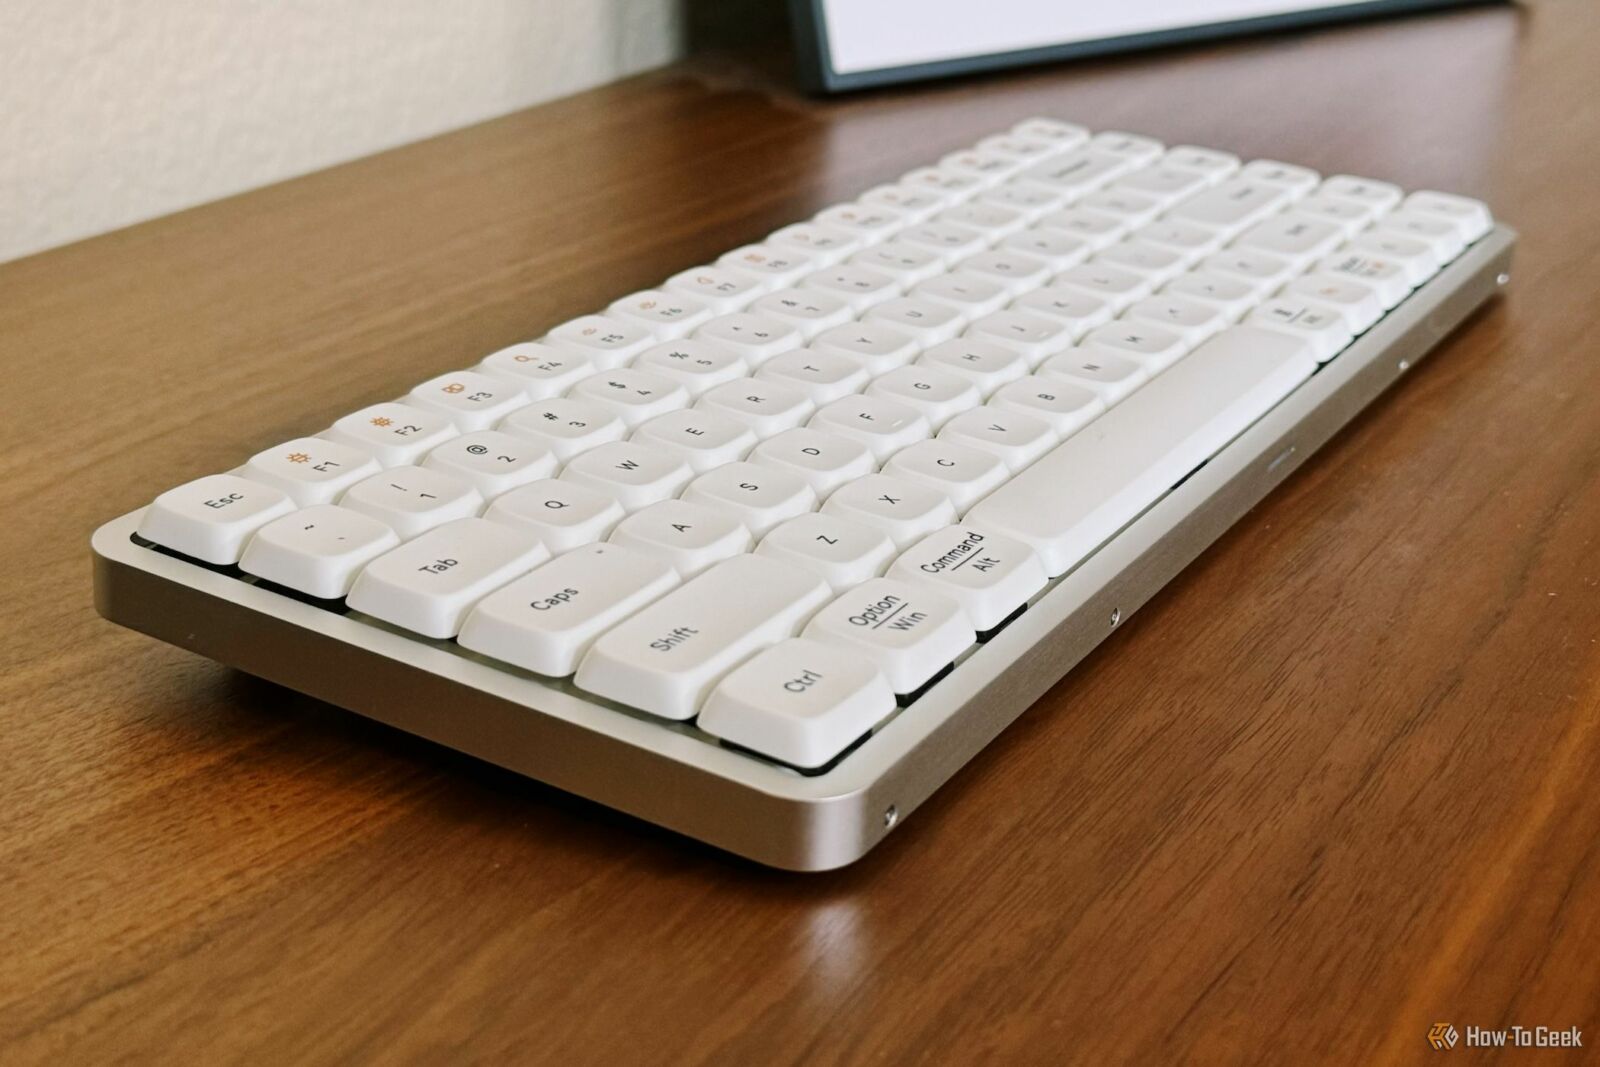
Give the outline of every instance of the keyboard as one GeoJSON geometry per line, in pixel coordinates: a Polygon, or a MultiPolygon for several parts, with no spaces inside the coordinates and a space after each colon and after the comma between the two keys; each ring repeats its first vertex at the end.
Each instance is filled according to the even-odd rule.
{"type": "Polygon", "coordinates": [[[258,439],[287,438],[251,456],[218,456],[208,472],[95,532],[96,604],[106,618],[765,864],[802,871],[836,868],[863,856],[1062,675],[1507,280],[1514,235],[1477,200],[1202,148],[1034,117],[616,302],[357,409],[325,426],[261,427],[258,439]]]}

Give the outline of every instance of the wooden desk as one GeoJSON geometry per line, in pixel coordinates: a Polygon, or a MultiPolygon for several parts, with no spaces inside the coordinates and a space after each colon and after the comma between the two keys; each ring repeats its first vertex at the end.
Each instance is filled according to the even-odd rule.
{"type": "Polygon", "coordinates": [[[8,1062],[915,1062],[1422,1061],[1429,1024],[1578,1026],[1600,1043],[1600,357],[1600,212],[1596,192],[1598,7],[1573,0],[1528,11],[1481,10],[1135,57],[826,103],[774,92],[729,66],[674,69],[0,268],[6,575],[0,795],[0,1058],[8,1062]],[[639,287],[1034,112],[1483,196],[1525,235],[1509,298],[1492,305],[1216,546],[859,866],[821,877],[770,873],[108,625],[90,610],[86,537],[93,526],[176,484],[639,287]]]}

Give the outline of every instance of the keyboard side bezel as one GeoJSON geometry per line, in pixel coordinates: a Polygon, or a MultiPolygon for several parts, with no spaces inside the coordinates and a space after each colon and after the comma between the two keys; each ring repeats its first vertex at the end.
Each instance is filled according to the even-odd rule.
{"type": "Polygon", "coordinates": [[[774,867],[814,871],[845,866],[868,851],[1130,615],[1495,292],[1508,270],[1516,233],[1498,225],[1290,395],[1069,573],[1053,581],[1015,621],[962,659],[950,674],[823,774],[807,776],[710,743],[692,730],[591,700],[564,684],[492,665],[448,642],[429,641],[333,612],[133,542],[142,507],[102,525],[93,535],[95,605],[106,619],[774,867]]]}

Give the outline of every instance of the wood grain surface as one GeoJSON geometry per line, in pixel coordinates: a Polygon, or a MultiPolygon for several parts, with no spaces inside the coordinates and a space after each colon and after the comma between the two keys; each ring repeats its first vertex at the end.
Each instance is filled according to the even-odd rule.
{"type": "MultiPolygon", "coordinates": [[[[1599,6],[1574,0],[1521,9],[1480,9],[1136,56],[824,102],[776,89],[749,65],[702,60],[0,268],[4,615],[0,736],[0,1061],[11,1063],[1259,1063],[1474,1062],[1480,1053],[1428,1049],[1428,1026],[1579,1026],[1600,1044],[1600,257],[1599,6]],[[823,877],[772,873],[104,623],[90,608],[88,532],[158,492],[583,312],[1033,113],[1481,196],[1524,235],[1513,285],[1211,550],[860,864],[823,877]]],[[[1505,1061],[1576,1062],[1584,1052],[1504,1053],[1505,1061]]]]}

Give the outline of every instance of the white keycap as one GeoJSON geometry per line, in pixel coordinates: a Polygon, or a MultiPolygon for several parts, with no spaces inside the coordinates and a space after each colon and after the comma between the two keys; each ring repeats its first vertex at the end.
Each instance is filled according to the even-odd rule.
{"type": "Polygon", "coordinates": [[[964,271],[957,270],[951,273],[937,276],[912,286],[909,292],[910,296],[946,304],[953,307],[968,323],[1004,308],[1012,298],[1003,286],[992,280],[982,278],[964,271]]]}
{"type": "Polygon", "coordinates": [[[138,524],[138,535],[161,546],[208,563],[223,565],[237,563],[250,535],[269,522],[294,510],[293,500],[281,490],[230,474],[207,475],[162,493],[151,504],[138,524]]]}
{"type": "Polygon", "coordinates": [[[1006,309],[976,320],[969,328],[965,336],[973,340],[999,344],[1018,352],[1033,366],[1073,343],[1071,328],[1059,318],[1051,318],[1015,309],[1006,309]]]}
{"type": "Polygon", "coordinates": [[[1291,190],[1283,185],[1252,178],[1242,175],[1227,179],[1172,207],[1165,216],[1170,220],[1190,222],[1227,233],[1235,233],[1276,211],[1293,196],[1291,190]]]}
{"type": "Polygon", "coordinates": [[[928,421],[932,432],[936,432],[950,417],[979,405],[983,398],[971,380],[959,374],[919,364],[895,369],[874,380],[866,391],[865,396],[884,397],[920,411],[928,421]]]}
{"type": "Polygon", "coordinates": [[[964,337],[955,339],[928,349],[917,360],[915,365],[944,370],[964,377],[974,385],[982,397],[986,397],[1005,382],[1013,381],[1029,373],[1029,364],[1021,354],[1003,345],[964,337]]]}
{"type": "Polygon", "coordinates": [[[431,638],[442,639],[455,636],[468,610],[479,600],[550,557],[548,549],[530,533],[478,518],[466,518],[438,527],[394,549],[370,563],[356,579],[346,601],[352,609],[431,638]]]}
{"type": "Polygon", "coordinates": [[[584,356],[595,370],[609,369],[623,365],[660,339],[637,321],[626,321],[606,315],[586,315],[563,324],[550,331],[545,340],[552,346],[573,351],[584,356]]]}
{"type": "Polygon", "coordinates": [[[975,196],[972,202],[976,204],[1001,207],[1020,212],[1029,223],[1049,212],[1059,210],[1070,200],[1065,194],[1047,188],[1041,185],[1016,184],[1006,183],[986,189],[975,196]]]}
{"type": "Polygon", "coordinates": [[[1148,137],[1115,130],[1107,130],[1099,133],[1090,138],[1088,145],[1091,149],[1129,159],[1141,164],[1146,164],[1160,158],[1165,153],[1165,147],[1161,142],[1148,137]]]}
{"type": "Polygon", "coordinates": [[[921,348],[913,337],[896,328],[880,322],[862,321],[839,326],[823,332],[813,339],[810,346],[814,351],[838,353],[858,360],[875,376],[911,362],[920,352],[921,348]]]}
{"type": "Polygon", "coordinates": [[[620,416],[613,411],[595,404],[563,397],[558,397],[535,402],[511,414],[499,425],[501,430],[545,446],[563,463],[582,453],[606,443],[621,440],[628,431],[620,416]]]}
{"type": "Polygon", "coordinates": [[[1077,206],[1084,210],[1115,219],[1129,230],[1146,225],[1159,217],[1163,209],[1163,202],[1156,198],[1110,188],[1087,196],[1078,201],[1077,206]]]}
{"type": "Polygon", "coordinates": [[[741,247],[723,255],[717,261],[719,265],[746,271],[764,279],[775,288],[792,286],[801,278],[824,265],[821,261],[796,249],[766,244],[755,244],[741,247]]]}
{"type": "Polygon", "coordinates": [[[1175,220],[1159,220],[1139,228],[1130,235],[1131,239],[1142,244],[1159,248],[1177,255],[1186,269],[1201,259],[1218,251],[1222,246],[1224,238],[1217,231],[1192,223],[1175,220]]]}
{"type": "Polygon", "coordinates": [[[636,429],[629,439],[649,447],[665,449],[677,455],[697,473],[743,458],[755,445],[758,439],[749,426],[731,416],[701,409],[690,409],[659,416],[636,429]]]}
{"type": "Polygon", "coordinates": [[[1191,168],[1171,166],[1163,159],[1128,174],[1114,182],[1107,190],[1112,193],[1131,192],[1157,201],[1164,207],[1195,193],[1213,183],[1212,177],[1191,168]]]}
{"type": "Polygon", "coordinates": [[[906,173],[900,180],[901,185],[942,196],[948,205],[969,198],[989,184],[984,180],[970,174],[960,173],[944,167],[921,167],[906,173]]]}
{"type": "Polygon", "coordinates": [[[751,369],[743,358],[727,348],[707,342],[691,339],[678,339],[655,346],[642,353],[633,364],[634,369],[667,377],[683,386],[689,396],[696,397],[716,385],[747,376],[751,369]]]}
{"type": "Polygon", "coordinates": [[[1059,273],[1051,285],[1051,289],[1071,289],[1103,301],[1109,305],[1114,313],[1119,313],[1129,305],[1151,294],[1156,284],[1149,278],[1139,273],[1107,264],[1093,264],[1088,262],[1059,273]]]}
{"type": "Polygon", "coordinates": [[[718,564],[655,601],[595,641],[579,666],[574,682],[584,690],[667,719],[683,720],[693,717],[714,685],[745,658],[790,636],[828,598],[828,586],[810,572],[758,555],[740,555],[718,564]]]}
{"type": "Polygon", "coordinates": [[[335,599],[345,596],[359,571],[373,559],[401,543],[398,535],[386,524],[356,511],[330,504],[317,504],[274,520],[257,530],[246,546],[239,564],[242,571],[313,597],[335,599]]]}
{"type": "Polygon", "coordinates": [[[431,451],[422,463],[423,467],[440,471],[470,484],[487,500],[515,488],[553,475],[558,465],[555,455],[545,446],[502,431],[479,431],[454,438],[431,451]]]}
{"type": "Polygon", "coordinates": [[[319,436],[360,449],[374,456],[385,467],[414,463],[433,448],[460,433],[447,415],[401,403],[389,402],[372,405],[341,418],[319,436]]]}
{"type": "Polygon", "coordinates": [[[510,413],[528,403],[528,397],[521,387],[500,377],[472,371],[457,371],[430,379],[412,389],[405,401],[409,404],[446,414],[462,432],[489,429],[510,413]]]}
{"type": "Polygon", "coordinates": [[[805,628],[803,637],[853,650],[878,666],[895,693],[912,695],[976,641],[974,626],[954,600],[927,587],[889,578],[877,578],[848,591],[818,611],[805,628]]]}
{"type": "Polygon", "coordinates": [[[1260,181],[1287,189],[1296,197],[1305,195],[1320,185],[1322,177],[1315,171],[1304,167],[1272,160],[1255,160],[1245,165],[1239,174],[1243,178],[1260,181]]]}
{"type": "Polygon", "coordinates": [[[1093,250],[1099,250],[1113,244],[1127,234],[1131,228],[1122,220],[1082,208],[1074,207],[1040,216],[1033,229],[1047,232],[1054,231],[1084,242],[1093,250]]]}
{"type": "Polygon", "coordinates": [[[834,592],[840,592],[870,578],[879,576],[898,551],[886,533],[878,529],[829,514],[810,512],[788,520],[767,533],[756,548],[756,553],[798,565],[821,577],[834,592]]]}
{"type": "Polygon", "coordinates": [[[1012,128],[1012,133],[1032,138],[1038,138],[1056,142],[1062,150],[1080,145],[1086,142],[1090,135],[1088,130],[1078,125],[1046,117],[1035,117],[1020,122],[1012,128]]]}
{"type": "Polygon", "coordinates": [[[807,275],[799,282],[802,289],[814,290],[845,301],[857,315],[873,306],[897,295],[905,288],[899,279],[881,270],[852,263],[831,266],[807,275]]]}
{"type": "Polygon", "coordinates": [[[1085,266],[1090,269],[1114,268],[1127,271],[1145,280],[1144,294],[1148,293],[1184,271],[1187,265],[1183,254],[1160,246],[1147,244],[1130,238],[1100,251],[1090,258],[1085,266]]]}
{"type": "Polygon", "coordinates": [[[1351,279],[1316,271],[1289,282],[1280,296],[1308,298],[1339,309],[1355,333],[1362,333],[1380,319],[1384,312],[1383,303],[1374,287],[1351,279]]]}
{"type": "Polygon", "coordinates": [[[1276,331],[1250,327],[1231,327],[1208,341],[1078,434],[1070,438],[975,506],[966,518],[974,526],[1022,541],[1034,550],[1051,576],[1066,572],[1310,376],[1316,366],[1305,343],[1276,331]]]}
{"type": "Polygon", "coordinates": [[[571,676],[594,640],[679,584],[678,574],[660,557],[612,544],[596,544],[577,548],[543,564],[478,602],[464,621],[457,639],[462,647],[536,673],[554,677],[571,676]]]}
{"type": "Polygon", "coordinates": [[[759,438],[768,437],[803,424],[815,409],[814,403],[802,389],[787,383],[767,380],[741,379],[710,389],[696,401],[695,409],[715,413],[742,422],[759,438]]]}
{"type": "Polygon", "coordinates": [[[619,320],[640,325],[659,341],[688,335],[699,324],[710,319],[714,313],[710,307],[697,299],[680,292],[651,289],[638,292],[613,302],[607,309],[607,314],[619,320]]]}
{"type": "Polygon", "coordinates": [[[1296,273],[1314,260],[1331,252],[1342,243],[1344,236],[1341,228],[1335,224],[1310,218],[1290,210],[1247,229],[1231,243],[1234,248],[1264,252],[1288,262],[1296,273]]]}
{"type": "Polygon", "coordinates": [[[694,337],[716,344],[738,354],[752,367],[759,367],[763,362],[780,353],[797,348],[804,342],[798,329],[782,321],[751,312],[736,312],[711,319],[696,329],[694,337]]]}
{"type": "Polygon", "coordinates": [[[1350,239],[1371,225],[1382,213],[1370,206],[1354,200],[1314,194],[1295,202],[1292,209],[1294,214],[1316,219],[1336,226],[1345,239],[1350,239]]]}
{"type": "Polygon", "coordinates": [[[1015,233],[1003,239],[996,247],[996,252],[1019,253],[1043,264],[1048,273],[1052,275],[1083,262],[1095,249],[1091,243],[1057,229],[1035,228],[1015,233]]]}
{"type": "Polygon", "coordinates": [[[392,468],[374,475],[351,487],[340,500],[341,506],[360,512],[385,523],[397,532],[402,539],[409,539],[448,522],[477,515],[484,507],[484,497],[468,482],[438,470],[409,466],[392,468]]]}
{"type": "Polygon", "coordinates": [[[1043,419],[1020,411],[985,406],[952,418],[939,433],[938,440],[966,445],[989,452],[999,459],[1014,473],[1027,467],[1057,443],[1057,438],[1049,423],[1043,419]]]}
{"type": "Polygon", "coordinates": [[[1018,299],[1012,306],[1016,310],[1050,319],[1065,326],[1070,339],[1075,340],[1091,329],[1110,321],[1114,316],[1113,307],[1111,303],[1076,287],[1051,285],[1043,287],[1018,299]]]}
{"type": "Polygon", "coordinates": [[[701,729],[729,743],[797,767],[814,768],[827,763],[896,709],[895,698],[884,676],[872,662],[844,648],[796,637],[764,650],[730,673],[710,694],[697,722],[701,729]]]}
{"type": "Polygon", "coordinates": [[[1002,412],[1018,412],[1046,421],[1057,440],[1070,436],[1106,410],[1106,404],[1094,392],[1081,386],[1071,385],[1054,376],[1032,375],[1002,387],[986,402],[986,407],[1002,412]]]}
{"type": "Polygon", "coordinates": [[[845,203],[824,210],[815,215],[815,221],[830,228],[840,230],[870,242],[878,241],[913,221],[901,212],[880,204],[845,203]]]}
{"type": "Polygon", "coordinates": [[[1048,580],[1041,562],[1025,544],[972,525],[957,524],[932,533],[899,556],[886,574],[889,578],[927,586],[954,600],[981,634],[998,626],[1044,588],[1048,580]]]}
{"type": "Polygon", "coordinates": [[[683,491],[682,500],[723,512],[740,522],[758,538],[782,521],[812,510],[818,502],[816,494],[809,482],[798,473],[748,461],[741,461],[706,472],[694,478],[683,491]]]}
{"type": "MultiPolygon", "coordinates": [[[[1014,298],[1046,282],[1054,271],[1046,261],[1011,248],[996,248],[970,256],[960,262],[962,271],[992,281],[1014,298]]],[[[936,340],[948,339],[942,336],[936,340]]]]}
{"type": "Polygon", "coordinates": [[[1346,245],[1342,251],[1384,258],[1398,266],[1412,287],[1418,286],[1439,270],[1442,262],[1429,245],[1421,241],[1403,237],[1373,232],[1364,235],[1346,245]]]}
{"type": "Polygon", "coordinates": [[[673,567],[680,577],[687,578],[724,559],[749,551],[754,543],[750,530],[734,516],[684,499],[668,499],[651,505],[623,519],[608,537],[609,543],[659,557],[673,567]]]}
{"type": "Polygon", "coordinates": [[[1047,189],[1075,199],[1087,195],[1134,168],[1136,164],[1127,158],[1079,147],[1024,169],[1012,179],[1017,182],[1041,185],[1047,189]]]}
{"type": "Polygon", "coordinates": [[[946,304],[924,298],[907,296],[895,298],[873,306],[863,316],[863,321],[882,323],[908,336],[920,347],[931,346],[959,335],[966,322],[960,312],[946,304]]]}
{"type": "Polygon", "coordinates": [[[1255,309],[1245,320],[1247,324],[1283,330],[1307,342],[1315,359],[1320,363],[1327,361],[1348,345],[1353,338],[1353,329],[1338,309],[1315,300],[1296,296],[1281,296],[1267,301],[1255,309]]]}
{"type": "Polygon", "coordinates": [[[1451,194],[1425,190],[1411,193],[1402,203],[1405,210],[1435,216],[1452,222],[1457,225],[1461,238],[1470,243],[1480,238],[1492,228],[1493,220],[1488,207],[1480,201],[1451,194]]]}
{"type": "Polygon", "coordinates": [[[1162,286],[1160,293],[1206,304],[1216,309],[1227,321],[1235,321],[1253,307],[1257,299],[1257,284],[1234,277],[1201,269],[1179,276],[1162,286]]]}
{"type": "Polygon", "coordinates": [[[1349,279],[1367,285],[1377,296],[1385,310],[1393,308],[1408,295],[1412,287],[1406,273],[1398,263],[1388,257],[1346,248],[1320,261],[1310,273],[1340,279],[1349,279]]]}
{"type": "Polygon", "coordinates": [[[750,305],[750,310],[779,322],[785,322],[794,327],[806,340],[827,329],[851,321],[855,312],[845,299],[816,289],[784,288],[763,295],[750,305]]]}
{"type": "Polygon", "coordinates": [[[984,233],[970,227],[954,223],[939,221],[940,215],[932,219],[908,227],[897,236],[896,241],[934,253],[948,266],[953,266],[962,259],[985,248],[988,242],[984,233]]]}
{"type": "Polygon", "coordinates": [[[750,453],[750,462],[797,475],[807,481],[819,501],[845,483],[874,472],[877,468],[877,461],[866,445],[858,441],[805,427],[784,431],[760,444],[750,453]]]}
{"type": "Polygon", "coordinates": [[[246,463],[241,474],[252,481],[279,489],[301,506],[332,502],[350,486],[379,471],[381,467],[371,453],[359,448],[313,437],[296,439],[258,453],[246,463]]]}
{"type": "Polygon", "coordinates": [[[1038,368],[1037,377],[1054,379],[1093,392],[1108,408],[1131,393],[1148,379],[1149,373],[1136,361],[1111,354],[1102,349],[1084,349],[1074,348],[1050,358],[1038,368]]]}
{"type": "Polygon", "coordinates": [[[1009,478],[1011,472],[1001,460],[990,452],[952,441],[935,439],[917,443],[898,452],[884,464],[882,471],[885,475],[928,486],[949,498],[958,514],[962,513],[1009,478]]]}
{"type": "Polygon", "coordinates": [[[1326,178],[1317,190],[1318,195],[1350,200],[1372,208],[1381,213],[1389,211],[1399,204],[1402,198],[1402,190],[1397,186],[1389,183],[1347,175],[1338,175],[1326,178]]]}
{"type": "Polygon", "coordinates": [[[666,280],[665,289],[685,293],[711,308],[714,313],[723,314],[741,310],[760,294],[772,286],[771,280],[737,268],[718,265],[706,265],[680,272],[666,280]]]}
{"type": "Polygon", "coordinates": [[[1451,261],[1463,251],[1467,245],[1457,221],[1435,215],[1403,208],[1384,216],[1371,231],[1374,236],[1397,236],[1412,239],[1426,244],[1434,256],[1442,263],[1451,261]]]}
{"type": "Polygon", "coordinates": [[[943,209],[948,202],[942,194],[895,184],[887,184],[874,187],[860,196],[858,200],[862,205],[883,207],[893,210],[908,222],[920,221],[943,209]]]}
{"type": "Polygon", "coordinates": [[[546,479],[511,491],[495,499],[484,514],[485,519],[525,530],[534,535],[555,554],[604,540],[625,514],[622,505],[609,494],[574,482],[546,479]]]}
{"type": "Polygon", "coordinates": [[[1218,306],[1164,291],[1130,305],[1121,317],[1128,323],[1153,324],[1180,337],[1185,348],[1191,348],[1230,323],[1230,317],[1218,306]]]}
{"type": "Polygon", "coordinates": [[[1229,153],[1201,147],[1185,145],[1170,147],[1161,160],[1163,165],[1187,169],[1203,175],[1213,184],[1232,174],[1240,168],[1241,163],[1238,157],[1229,153]]]}
{"type": "Polygon", "coordinates": [[[1009,153],[994,152],[976,148],[972,148],[948,154],[940,159],[939,165],[953,172],[970,175],[979,179],[987,185],[992,186],[1027,165],[1027,161],[1009,153]]]}
{"type": "Polygon", "coordinates": [[[944,261],[933,251],[895,240],[891,240],[865,248],[853,254],[848,261],[849,265],[862,267],[892,277],[899,288],[903,289],[927,278],[940,275],[946,268],[944,261]]]}
{"type": "Polygon", "coordinates": [[[943,211],[933,217],[931,222],[961,227],[974,231],[981,236],[983,245],[992,245],[1004,237],[1023,229],[1030,219],[1024,213],[1016,210],[973,200],[943,211]]]}
{"type": "Polygon", "coordinates": [[[775,247],[792,249],[810,256],[817,262],[824,265],[838,261],[862,246],[865,239],[842,230],[816,223],[798,223],[780,229],[767,237],[767,243],[775,247]]]}
{"type": "Polygon", "coordinates": [[[1138,361],[1152,374],[1169,366],[1191,349],[1179,332],[1142,321],[1118,320],[1090,331],[1080,339],[1078,347],[1086,351],[1097,351],[1138,361]]]}
{"type": "Polygon", "coordinates": [[[866,446],[880,462],[901,448],[930,436],[933,431],[928,420],[919,410],[903,403],[877,396],[850,395],[820,407],[808,424],[813,429],[854,440],[866,446]]]}
{"type": "Polygon", "coordinates": [[[877,529],[886,534],[896,546],[902,548],[929,532],[956,520],[954,505],[946,495],[926,485],[883,474],[873,474],[844,485],[831,494],[821,510],[823,514],[833,515],[877,529]]]}
{"type": "Polygon", "coordinates": [[[755,376],[759,379],[781,382],[802,389],[814,404],[820,405],[864,389],[872,377],[866,365],[858,359],[837,352],[800,349],[773,358],[765,363],[755,376]]]}
{"type": "Polygon", "coordinates": [[[615,414],[629,430],[661,414],[687,406],[690,400],[689,391],[676,380],[651,370],[634,367],[622,367],[593,375],[576,384],[568,395],[573,401],[590,404],[615,414]]]}
{"type": "Polygon", "coordinates": [[[518,384],[530,401],[563,395],[573,384],[597,370],[595,365],[572,349],[541,342],[526,342],[507,347],[485,357],[478,366],[478,371],[518,384]]]}
{"type": "Polygon", "coordinates": [[[1278,257],[1252,249],[1229,249],[1202,260],[1199,266],[1202,271],[1243,282],[1252,286],[1256,295],[1260,296],[1272,291],[1299,272],[1294,265],[1278,257]]]}
{"type": "Polygon", "coordinates": [[[617,499],[627,511],[635,511],[655,502],[676,496],[695,475],[685,461],[672,452],[651,448],[639,441],[618,441],[599,446],[569,461],[559,476],[559,480],[587,486],[617,499]]]}

